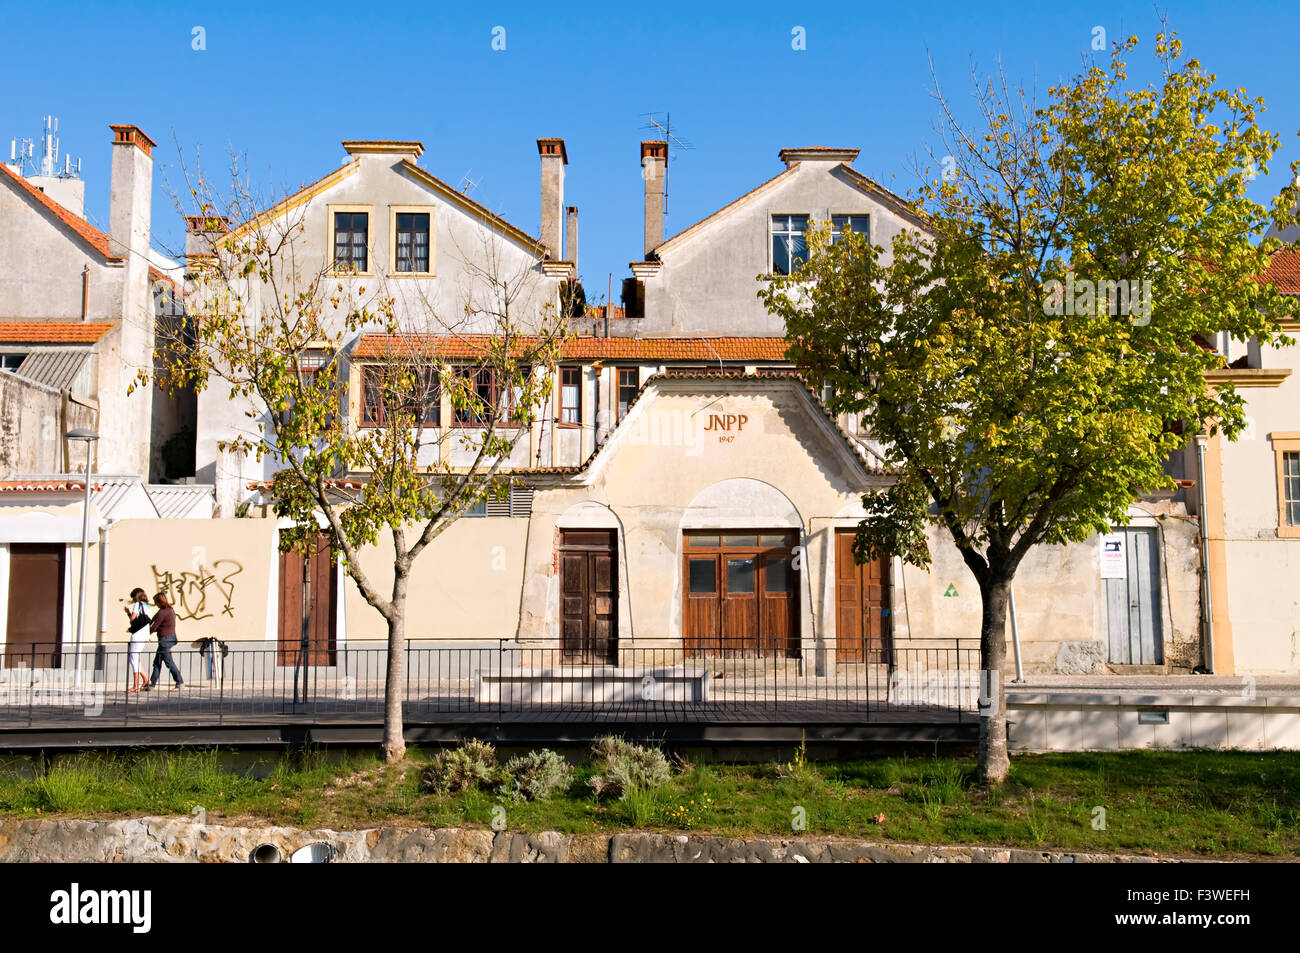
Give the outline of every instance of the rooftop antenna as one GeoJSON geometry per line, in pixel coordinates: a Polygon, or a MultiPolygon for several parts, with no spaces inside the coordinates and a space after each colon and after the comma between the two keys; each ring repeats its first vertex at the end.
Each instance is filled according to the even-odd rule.
{"type": "Polygon", "coordinates": [[[468,196],[479,186],[481,180],[474,180],[470,178],[471,168],[462,176],[459,185],[462,193],[468,196]]]}
{"type": "Polygon", "coordinates": [[[672,134],[671,129],[671,121],[669,112],[662,113],[662,121],[658,112],[642,113],[648,120],[641,128],[646,129],[652,129],[659,133],[668,145],[668,155],[665,161],[664,174],[664,218],[666,223],[669,213],[668,198],[669,192],[668,188],[669,160],[677,154],[672,151],[674,146],[683,151],[693,148],[690,142],[672,134]]]}

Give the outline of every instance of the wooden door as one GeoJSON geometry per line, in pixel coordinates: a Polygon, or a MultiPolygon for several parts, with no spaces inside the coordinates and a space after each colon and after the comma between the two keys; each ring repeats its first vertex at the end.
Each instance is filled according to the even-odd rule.
{"type": "Polygon", "coordinates": [[[1104,580],[1109,646],[1109,661],[1113,664],[1140,665],[1160,665],[1163,659],[1162,612],[1159,579],[1158,549],[1155,543],[1156,529],[1126,529],[1114,532],[1114,540],[1124,547],[1126,574],[1124,578],[1104,580]]]}
{"type": "Polygon", "coordinates": [[[856,533],[852,528],[835,532],[836,614],[837,661],[844,663],[877,662],[887,661],[891,645],[891,614],[888,557],[883,557],[858,565],[853,557],[853,544],[856,533]]]}
{"type": "MultiPolygon", "coordinates": [[[[306,561],[307,577],[310,584],[310,603],[308,607],[308,637],[306,664],[313,666],[333,666],[336,662],[337,576],[330,550],[328,534],[321,533],[317,538],[314,550],[306,561]]],[[[304,557],[299,550],[279,554],[279,573],[278,664],[288,666],[301,664],[304,581],[304,557]]]]}
{"type": "Polygon", "coordinates": [[[617,531],[562,531],[560,551],[561,595],[561,654],[564,662],[574,664],[617,664],[617,531]]]}
{"type": "Polygon", "coordinates": [[[793,552],[797,534],[785,531],[773,532],[747,531],[727,533],[691,530],[683,535],[683,645],[688,656],[798,656],[797,614],[797,571],[794,567],[793,552]]]}
{"type": "Polygon", "coordinates": [[[3,662],[6,668],[15,668],[21,665],[37,668],[59,668],[61,663],[60,647],[63,627],[63,584],[66,547],[61,544],[15,544],[10,545],[10,561],[6,643],[3,662]]]}

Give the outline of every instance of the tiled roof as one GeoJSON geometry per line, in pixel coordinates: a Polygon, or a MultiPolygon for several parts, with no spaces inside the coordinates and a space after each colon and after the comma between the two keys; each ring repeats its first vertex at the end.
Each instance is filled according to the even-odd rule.
{"type": "Polygon", "coordinates": [[[1279,292],[1286,294],[1300,294],[1300,251],[1284,249],[1276,252],[1272,255],[1269,265],[1265,271],[1263,277],[1274,285],[1279,292]]]}
{"type": "MultiPolygon", "coordinates": [[[[583,336],[571,339],[562,348],[561,359],[566,360],[721,361],[741,361],[752,360],[773,361],[784,360],[787,345],[785,339],[776,337],[640,338],[583,336]]],[[[354,359],[380,358],[402,343],[406,343],[418,353],[423,351],[449,358],[472,358],[481,356],[494,339],[488,335],[441,336],[367,334],[360,339],[352,353],[354,359]]],[[[523,344],[535,342],[536,338],[524,338],[523,344]]]]}
{"type": "MultiPolygon", "coordinates": [[[[336,489],[357,490],[365,488],[365,483],[360,480],[341,478],[339,479],[329,479],[324,481],[325,486],[336,489]]],[[[263,480],[247,483],[248,490],[266,491],[273,488],[273,480],[263,480]]]]}
{"type": "Polygon", "coordinates": [[[0,321],[0,343],[30,343],[34,344],[51,343],[93,344],[115,327],[115,323],[89,323],[58,321],[0,321]]]}
{"type": "Polygon", "coordinates": [[[117,260],[121,257],[111,253],[109,237],[83,219],[52,200],[43,192],[4,164],[0,162],[0,175],[7,176],[8,180],[16,184],[50,213],[107,259],[117,260]]]}
{"type": "MultiPolygon", "coordinates": [[[[14,481],[0,481],[0,493],[48,493],[53,492],[82,493],[85,489],[85,481],[30,481],[16,480],[14,481]]],[[[90,489],[94,492],[99,492],[103,487],[93,483],[90,489]]]]}
{"type": "Polygon", "coordinates": [[[586,311],[586,316],[590,318],[605,318],[607,308],[610,312],[609,317],[614,320],[623,320],[626,316],[626,308],[621,306],[597,305],[588,305],[586,311]]]}

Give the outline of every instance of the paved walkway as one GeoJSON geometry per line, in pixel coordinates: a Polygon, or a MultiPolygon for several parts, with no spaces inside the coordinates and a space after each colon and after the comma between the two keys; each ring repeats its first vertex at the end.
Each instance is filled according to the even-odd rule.
{"type": "Polygon", "coordinates": [[[1099,675],[1077,676],[1051,675],[1027,675],[1023,684],[1007,679],[1006,688],[1009,693],[1074,692],[1082,693],[1171,694],[1248,697],[1273,696],[1300,696],[1300,676],[1142,675],[1099,675]]]}

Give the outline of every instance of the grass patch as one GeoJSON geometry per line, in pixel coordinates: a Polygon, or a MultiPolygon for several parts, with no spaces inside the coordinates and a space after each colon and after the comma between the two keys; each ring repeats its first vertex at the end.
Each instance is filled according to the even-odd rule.
{"type": "Polygon", "coordinates": [[[900,841],[1208,856],[1300,854],[1300,755],[1286,752],[1151,752],[1035,755],[1015,757],[1007,783],[989,790],[975,784],[973,759],[903,757],[847,762],[790,761],[768,764],[695,763],[674,758],[666,781],[658,786],[631,785],[624,798],[597,797],[591,782],[609,771],[609,758],[589,757],[573,766],[571,781],[546,798],[514,800],[493,786],[430,792],[419,781],[437,753],[412,749],[403,764],[385,765],[376,754],[353,755],[344,760],[314,751],[299,752],[239,773],[225,768],[216,751],[72,754],[21,772],[16,763],[0,764],[0,817],[186,815],[201,807],[211,824],[227,819],[348,829],[379,825],[488,826],[504,811],[509,830],[597,833],[630,829],[790,837],[797,815],[807,819],[800,836],[847,836],[900,841]]]}

